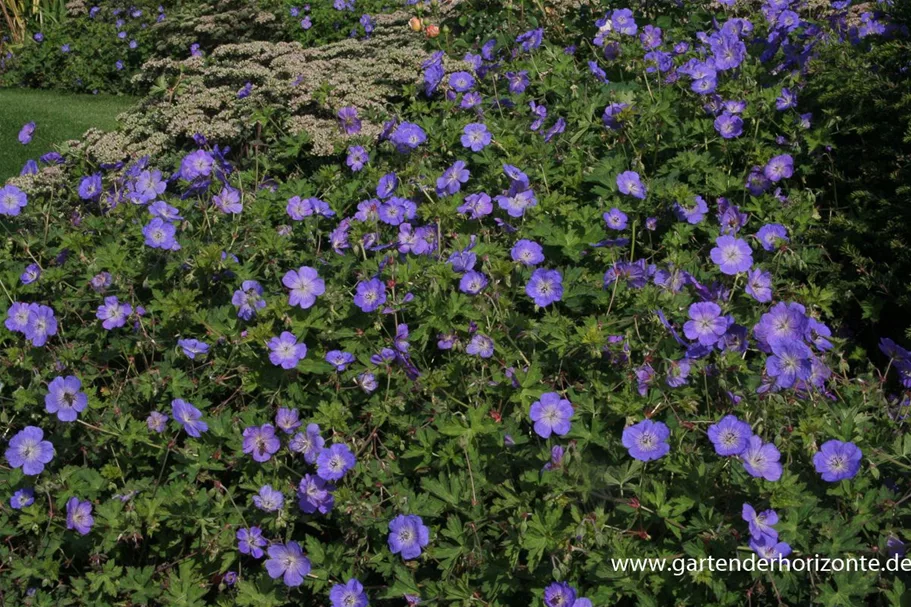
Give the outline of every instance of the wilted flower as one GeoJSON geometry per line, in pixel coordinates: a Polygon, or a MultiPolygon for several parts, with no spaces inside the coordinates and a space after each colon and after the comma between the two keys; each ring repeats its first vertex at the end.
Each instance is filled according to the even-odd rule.
{"type": "Polygon", "coordinates": [[[169,419],[170,418],[166,415],[157,411],[153,411],[147,418],[146,423],[149,430],[159,433],[165,432],[166,424],[169,419]]]}

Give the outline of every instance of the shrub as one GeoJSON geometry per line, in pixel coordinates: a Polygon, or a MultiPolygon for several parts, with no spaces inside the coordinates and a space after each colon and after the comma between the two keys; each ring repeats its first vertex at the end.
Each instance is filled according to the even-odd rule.
{"type": "Polygon", "coordinates": [[[163,148],[146,158],[132,146],[101,156],[102,137],[71,147],[64,162],[13,180],[2,193],[6,238],[0,268],[6,302],[0,398],[9,452],[0,475],[18,510],[0,509],[5,594],[16,604],[278,605],[370,600],[374,604],[548,605],[669,604],[715,605],[776,604],[901,602],[903,578],[871,573],[624,572],[610,559],[787,555],[788,561],[901,554],[907,538],[910,442],[904,435],[911,354],[886,339],[887,371],[847,363],[848,341],[831,334],[836,289],[808,279],[825,261],[813,238],[820,224],[814,188],[825,131],[817,122],[806,125],[787,93],[816,76],[809,54],[794,49],[838,43],[839,31],[804,11],[796,21],[748,12],[751,25],[722,11],[660,12],[661,35],[636,12],[619,9],[577,25],[564,20],[551,41],[535,2],[511,13],[488,40],[492,14],[452,15],[450,34],[431,39],[443,52],[397,59],[406,77],[384,80],[352,54],[380,41],[416,47],[419,33],[339,42],[315,49],[260,43],[220,46],[203,59],[156,64],[189,84],[146,100],[150,122],[111,136],[131,145],[158,136],[163,148]],[[185,138],[160,117],[191,95],[204,111],[204,87],[211,87],[211,120],[229,112],[236,131],[185,138]],[[330,146],[308,148],[288,128],[302,108],[315,120],[336,120],[330,146]],[[288,108],[276,85],[309,66],[334,85],[320,90],[315,77],[288,108]],[[259,108],[254,130],[227,92],[249,76],[259,108]],[[333,69],[349,69],[379,82],[346,82],[333,69]]]}
{"type": "Polygon", "coordinates": [[[824,126],[824,140],[832,147],[817,158],[819,169],[812,186],[819,191],[820,210],[828,220],[820,239],[834,262],[825,266],[826,280],[844,294],[840,315],[859,330],[859,341],[871,349],[881,333],[900,334],[908,329],[907,317],[911,307],[911,292],[904,277],[911,268],[908,246],[911,242],[909,202],[911,198],[911,66],[908,59],[910,48],[907,38],[897,38],[862,51],[843,45],[824,48],[819,65],[826,67],[808,81],[804,94],[816,120],[824,126]]]}
{"type": "Polygon", "coordinates": [[[59,88],[80,92],[139,93],[131,83],[131,78],[151,53],[153,24],[159,15],[157,2],[138,2],[127,5],[115,4],[89,8],[81,4],[69,4],[69,17],[58,21],[49,20],[41,24],[33,24],[28,37],[20,48],[15,48],[0,67],[0,83],[9,86],[23,86],[35,88],[59,88]]]}

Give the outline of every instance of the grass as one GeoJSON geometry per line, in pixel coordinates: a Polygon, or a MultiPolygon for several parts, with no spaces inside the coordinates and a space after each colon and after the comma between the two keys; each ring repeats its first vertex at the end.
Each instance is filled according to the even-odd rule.
{"type": "Polygon", "coordinates": [[[0,171],[0,185],[8,178],[19,174],[24,163],[29,159],[37,159],[46,152],[54,150],[56,145],[68,140],[78,138],[88,129],[94,127],[110,130],[117,126],[116,116],[134,103],[136,99],[131,97],[103,95],[79,95],[48,90],[0,89],[0,171]],[[37,125],[32,141],[27,145],[20,144],[17,137],[22,126],[32,121],[37,125]]]}

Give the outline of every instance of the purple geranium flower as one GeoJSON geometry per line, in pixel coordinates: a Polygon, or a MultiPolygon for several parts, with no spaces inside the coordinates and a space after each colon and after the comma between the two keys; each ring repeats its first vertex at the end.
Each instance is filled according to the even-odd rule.
{"type": "Polygon", "coordinates": [[[323,479],[318,476],[309,474],[305,474],[301,481],[300,481],[297,494],[300,508],[304,513],[311,514],[318,512],[322,514],[328,514],[332,509],[334,505],[334,497],[332,493],[336,487],[329,484],[323,479]]]}
{"type": "Polygon", "coordinates": [[[264,462],[269,460],[280,448],[280,442],[278,438],[275,434],[275,427],[271,424],[265,424],[261,426],[252,426],[244,429],[243,436],[242,449],[244,453],[251,454],[254,460],[258,462],[264,462]]]}
{"type": "Polygon", "coordinates": [[[148,429],[155,432],[160,433],[164,432],[166,428],[166,424],[169,419],[170,418],[166,415],[157,411],[154,411],[149,414],[146,421],[148,429]]]}
{"type": "Polygon", "coordinates": [[[264,563],[269,576],[273,579],[281,578],[286,586],[293,587],[301,585],[311,569],[311,564],[309,560],[303,553],[299,544],[290,540],[287,544],[273,544],[268,549],[269,559],[264,563]]]}
{"type": "Polygon", "coordinates": [[[408,560],[419,557],[422,552],[422,548],[429,543],[429,529],[424,525],[420,516],[412,515],[397,515],[389,524],[388,546],[393,554],[401,554],[403,559],[408,560]]]}
{"type": "Polygon", "coordinates": [[[782,243],[789,242],[786,228],[779,224],[766,224],[760,228],[756,235],[764,250],[768,251],[772,251],[782,243]]]}
{"type": "Polygon", "coordinates": [[[479,152],[492,142],[492,136],[484,123],[472,123],[464,126],[463,134],[461,138],[461,142],[463,146],[470,149],[474,152],[479,152]]]}
{"type": "Polygon", "coordinates": [[[667,373],[666,380],[665,380],[668,386],[676,388],[686,384],[691,367],[691,362],[686,357],[678,361],[670,361],[667,373]]]}
{"type": "Polygon", "coordinates": [[[673,208],[675,216],[682,221],[686,221],[693,225],[699,224],[705,217],[708,212],[708,205],[702,196],[694,196],[694,206],[690,207],[685,207],[679,203],[675,203],[673,208]]]}
{"type": "Polygon", "coordinates": [[[346,444],[342,443],[335,443],[331,447],[322,449],[318,456],[316,461],[317,467],[317,473],[320,478],[329,481],[334,481],[343,478],[347,472],[355,466],[356,462],[356,458],[354,454],[346,444]]]}
{"type": "Polygon", "coordinates": [[[378,278],[373,278],[366,281],[362,281],[357,284],[354,302],[363,312],[373,312],[386,302],[386,291],[385,284],[378,278]]]}
{"type": "Polygon", "coordinates": [[[561,398],[557,392],[549,392],[541,395],[540,399],[531,405],[530,417],[534,424],[534,431],[543,438],[548,438],[553,434],[563,436],[567,434],[571,427],[571,419],[574,414],[574,410],[569,400],[561,398]]]}
{"type": "Polygon", "coordinates": [[[275,426],[287,434],[291,434],[302,425],[299,419],[299,413],[297,409],[283,408],[282,407],[277,411],[275,421],[275,426]]]}
{"type": "Polygon", "coordinates": [[[727,112],[723,112],[714,122],[714,129],[725,139],[732,139],[740,136],[743,132],[743,121],[740,116],[727,112]]]}
{"type": "Polygon", "coordinates": [[[38,265],[33,263],[26,267],[24,271],[20,276],[20,280],[24,286],[33,283],[38,280],[41,274],[41,269],[38,265]]]}
{"type": "Polygon", "coordinates": [[[511,251],[511,256],[513,260],[527,266],[534,266],[544,261],[543,249],[538,243],[528,240],[522,239],[515,244],[511,251]]]}
{"type": "Polygon", "coordinates": [[[78,195],[84,200],[94,201],[98,199],[102,192],[102,177],[100,173],[96,173],[88,176],[83,177],[78,188],[78,195]]]}
{"type": "Polygon", "coordinates": [[[28,311],[28,319],[24,331],[26,338],[31,342],[33,346],[40,347],[45,345],[49,336],[54,336],[57,332],[57,321],[51,308],[43,305],[29,304],[28,311]]]}
{"type": "Polygon", "coordinates": [[[770,343],[773,354],[766,359],[765,368],[769,376],[775,378],[775,385],[779,388],[789,388],[798,380],[806,380],[810,377],[812,370],[811,362],[812,352],[804,343],[795,339],[778,339],[770,343]]]}
{"type": "Polygon", "coordinates": [[[749,543],[754,552],[762,558],[766,560],[776,560],[788,556],[792,550],[789,544],[771,539],[769,535],[764,535],[759,538],[753,538],[749,543]]]}
{"type": "Polygon", "coordinates": [[[427,138],[426,134],[421,127],[416,124],[408,122],[401,122],[391,136],[390,139],[399,152],[406,152],[410,150],[415,149],[421,144],[425,142],[427,138]]]}
{"type": "Polygon", "coordinates": [[[65,377],[57,377],[49,383],[49,392],[45,397],[45,404],[47,413],[56,413],[59,420],[65,422],[71,422],[77,420],[77,415],[87,407],[88,401],[87,395],[81,391],[81,382],[76,376],[67,376],[65,377]]]}
{"type": "Polygon", "coordinates": [[[318,456],[322,452],[325,441],[320,434],[320,426],[311,422],[306,428],[305,432],[297,433],[291,440],[289,444],[289,449],[294,452],[303,454],[306,462],[310,464],[316,463],[318,456]]]}
{"type": "Polygon", "coordinates": [[[110,296],[105,298],[103,305],[99,306],[96,313],[96,317],[103,321],[102,326],[107,330],[111,330],[125,325],[128,316],[132,313],[132,307],[125,303],[121,304],[117,297],[110,296]]]}
{"type": "Polygon", "coordinates": [[[751,250],[748,244],[744,240],[728,235],[722,235],[716,239],[716,246],[710,252],[710,256],[713,262],[719,265],[721,272],[728,275],[734,275],[739,273],[748,271],[753,263],[751,250]]]}
{"type": "Polygon", "coordinates": [[[303,266],[296,270],[289,271],[282,277],[282,282],[284,286],[290,289],[289,304],[292,306],[298,306],[304,309],[308,309],[315,304],[317,296],[322,295],[325,291],[325,283],[319,276],[317,272],[313,267],[303,266]]]}
{"type": "Polygon", "coordinates": [[[690,320],[685,323],[683,328],[685,336],[692,340],[698,340],[701,345],[710,346],[716,343],[725,333],[729,324],[728,319],[722,315],[722,310],[718,305],[712,302],[691,303],[688,311],[690,320]]]}
{"type": "Polygon", "coordinates": [[[201,433],[208,431],[208,426],[205,422],[201,421],[202,413],[195,407],[182,399],[176,399],[171,402],[173,419],[182,426],[185,431],[192,437],[196,438],[200,437],[201,433]]]}
{"type": "Polygon", "coordinates": [[[462,184],[468,181],[470,174],[464,161],[458,160],[444,172],[442,176],[437,179],[436,186],[439,195],[452,195],[460,191],[462,184]]]}
{"type": "Polygon", "coordinates": [[[358,116],[357,108],[350,106],[340,108],[337,115],[342,129],[347,135],[353,135],[360,132],[362,124],[358,116]]]}
{"type": "Polygon", "coordinates": [[[567,582],[553,582],[544,589],[544,602],[547,607],[575,607],[576,603],[576,591],[567,582]]]}
{"type": "Polygon", "coordinates": [[[614,230],[624,230],[627,226],[628,218],[625,213],[616,208],[612,208],[609,212],[604,213],[603,217],[608,227],[614,230]]]}
{"type": "Polygon", "coordinates": [[[87,535],[90,531],[94,524],[94,519],[92,515],[92,504],[88,501],[82,501],[76,497],[72,497],[67,501],[66,508],[67,513],[66,520],[67,529],[75,530],[82,535],[87,535]]]}
{"type": "Polygon", "coordinates": [[[757,301],[763,303],[771,301],[772,297],[771,280],[771,274],[756,268],[749,272],[747,277],[746,292],[757,301]]]}
{"type": "Polygon", "coordinates": [[[777,448],[772,443],[763,443],[760,437],[753,435],[749,440],[747,447],[740,455],[745,469],[751,476],[771,481],[779,480],[783,471],[782,466],[779,462],[780,454],[777,448]]]}
{"type": "Polygon", "coordinates": [[[763,175],[770,181],[774,183],[792,176],[794,167],[793,158],[787,154],[776,156],[769,160],[763,170],[763,175]]]}
{"type": "Polygon", "coordinates": [[[176,233],[176,229],[174,225],[159,217],[154,217],[148,224],[143,227],[142,232],[145,238],[145,244],[152,248],[159,248],[165,250],[180,250],[181,246],[177,242],[175,238],[176,233]]]}
{"type": "Polygon", "coordinates": [[[27,205],[27,194],[14,185],[9,184],[0,188],[0,216],[18,216],[23,208],[27,205]]]}
{"type": "Polygon", "coordinates": [[[330,592],[330,600],[333,607],[367,607],[368,603],[368,598],[363,586],[357,579],[350,579],[345,585],[340,584],[334,585],[330,592]]]}
{"type": "Polygon", "coordinates": [[[268,347],[270,351],[269,358],[273,365],[280,366],[284,369],[292,369],[296,367],[300,360],[306,357],[307,351],[307,346],[303,343],[298,343],[297,338],[294,334],[286,331],[279,336],[272,338],[268,343],[268,347]]]}
{"type": "Polygon", "coordinates": [[[472,295],[477,295],[487,286],[488,280],[483,273],[475,271],[468,271],[461,277],[459,287],[460,291],[472,295]]]}
{"type": "Polygon", "coordinates": [[[254,526],[249,528],[240,528],[236,533],[236,538],[238,541],[238,550],[243,554],[247,554],[256,559],[262,558],[264,554],[263,547],[267,546],[267,540],[263,537],[261,528],[254,526]]]}
{"type": "Polygon", "coordinates": [[[53,445],[48,441],[43,439],[43,431],[35,426],[27,426],[10,439],[5,455],[7,461],[11,468],[21,468],[24,475],[33,476],[39,474],[44,470],[44,466],[54,458],[55,452],[53,445]]]}
{"type": "Polygon", "coordinates": [[[663,423],[646,419],[623,430],[622,437],[622,445],[628,449],[630,455],[634,458],[641,461],[649,461],[659,459],[669,452],[670,447],[666,441],[670,435],[670,429],[663,423]]]}
{"type": "Polygon", "coordinates": [[[449,86],[457,92],[467,92],[475,86],[475,79],[471,74],[465,71],[460,71],[451,74],[449,81],[449,86]]]}
{"type": "Polygon", "coordinates": [[[821,474],[823,480],[830,482],[835,482],[847,479],[853,478],[859,470],[863,452],[853,443],[840,441],[835,439],[824,442],[819,451],[814,455],[813,460],[816,471],[821,474]]]}
{"type": "Polygon", "coordinates": [[[226,214],[240,214],[243,210],[240,191],[235,188],[225,186],[219,193],[213,197],[213,203],[219,210],[226,214]]]}
{"type": "Polygon", "coordinates": [[[35,501],[33,488],[23,488],[15,492],[9,501],[11,508],[19,510],[30,505],[35,501]]]}
{"type": "Polygon", "coordinates": [[[526,287],[526,294],[533,299],[537,306],[544,307],[561,300],[563,295],[562,276],[558,270],[550,270],[538,268],[534,271],[526,287]]]}
{"type": "Polygon", "coordinates": [[[257,494],[253,496],[252,501],[257,508],[266,512],[274,512],[280,510],[284,504],[284,496],[280,491],[273,489],[271,485],[263,485],[257,494]]]}
{"type": "Polygon", "coordinates": [[[759,513],[748,503],[744,503],[742,507],[742,519],[749,524],[750,533],[753,539],[760,539],[764,536],[768,536],[772,541],[777,541],[778,537],[778,533],[773,526],[778,523],[779,518],[776,512],[770,509],[759,513]]]}
{"type": "Polygon", "coordinates": [[[195,360],[197,356],[201,356],[206,354],[210,351],[210,346],[204,342],[194,339],[180,339],[178,342],[179,347],[181,348],[186,356],[192,360],[195,360]]]}
{"type": "Polygon", "coordinates": [[[346,165],[354,172],[358,172],[369,162],[369,155],[363,146],[352,146],[348,148],[346,161],[346,165]]]}
{"type": "Polygon", "coordinates": [[[481,358],[491,358],[494,352],[495,345],[493,340],[489,337],[480,333],[476,333],[472,338],[466,348],[466,353],[470,355],[475,355],[481,358]]]}
{"type": "Polygon", "coordinates": [[[631,171],[626,171],[617,175],[616,183],[619,190],[622,194],[630,195],[636,198],[645,200],[647,191],[646,186],[642,183],[638,173],[631,171]]]}
{"type": "Polygon", "coordinates": [[[18,140],[21,144],[25,145],[31,142],[34,132],[36,128],[36,123],[33,121],[24,125],[21,129],[18,135],[18,140]]]}
{"type": "Polygon", "coordinates": [[[340,372],[346,370],[348,366],[356,360],[353,354],[338,350],[332,350],[327,353],[324,360],[335,367],[336,372],[340,372]]]}
{"type": "Polygon", "coordinates": [[[464,203],[456,209],[459,213],[468,215],[472,219],[479,219],[490,214],[493,209],[491,198],[488,194],[481,192],[479,193],[471,194],[465,197],[464,203]]]}
{"type": "Polygon", "coordinates": [[[740,420],[735,415],[727,415],[718,422],[710,426],[707,431],[708,436],[713,444],[717,454],[723,456],[739,455],[745,450],[752,435],[752,430],[749,424],[740,420]]]}
{"type": "Polygon", "coordinates": [[[259,282],[254,280],[247,280],[242,283],[241,288],[235,291],[230,302],[238,308],[237,316],[244,320],[249,320],[255,316],[258,310],[266,307],[266,300],[262,297],[264,290],[259,282]]]}

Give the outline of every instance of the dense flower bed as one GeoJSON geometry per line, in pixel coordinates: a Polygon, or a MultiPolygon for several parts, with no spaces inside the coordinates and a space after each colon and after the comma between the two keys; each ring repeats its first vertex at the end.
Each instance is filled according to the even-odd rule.
{"type": "Polygon", "coordinates": [[[238,134],[242,150],[201,134],[156,156],[97,159],[80,151],[48,155],[0,190],[2,310],[0,411],[4,424],[2,592],[13,604],[172,605],[398,604],[691,605],[898,603],[906,588],[901,578],[875,574],[617,572],[610,558],[813,558],[903,554],[907,531],[911,441],[904,435],[911,353],[884,338],[885,369],[855,360],[830,311],[839,294],[815,280],[827,263],[816,243],[818,157],[826,152],[826,131],[800,102],[820,47],[860,52],[895,31],[882,16],[775,0],[755,10],[729,1],[717,6],[561,11],[534,2],[506,8],[495,29],[484,6],[464,4],[437,38],[433,11],[413,26],[436,45],[395,104],[357,107],[309,82],[307,95],[334,118],[338,136],[317,156],[286,132],[296,109],[237,90],[234,100],[258,103],[253,134],[238,134]]]}

